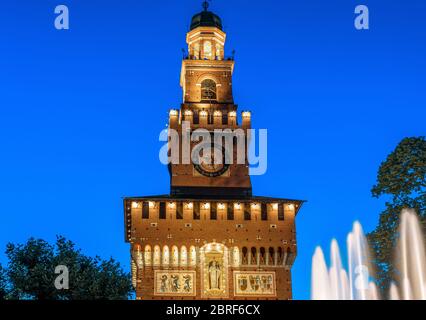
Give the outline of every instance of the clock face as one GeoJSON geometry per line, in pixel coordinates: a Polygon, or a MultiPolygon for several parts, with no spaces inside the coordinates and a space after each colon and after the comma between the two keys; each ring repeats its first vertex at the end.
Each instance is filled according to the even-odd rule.
{"type": "Polygon", "coordinates": [[[224,147],[213,145],[211,151],[211,156],[210,161],[207,161],[200,156],[199,164],[194,164],[194,168],[202,175],[208,177],[217,177],[221,176],[227,172],[230,166],[229,164],[225,164],[226,155],[226,151],[224,147]],[[222,163],[215,163],[214,156],[215,150],[219,150],[219,151],[222,156],[222,163]]]}

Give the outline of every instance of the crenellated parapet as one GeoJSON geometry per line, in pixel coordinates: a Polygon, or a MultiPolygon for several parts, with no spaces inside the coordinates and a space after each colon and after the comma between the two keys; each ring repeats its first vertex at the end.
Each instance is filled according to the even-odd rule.
{"type": "Polygon", "coordinates": [[[240,117],[238,120],[237,112],[233,108],[229,108],[204,106],[200,106],[197,108],[188,108],[186,106],[180,110],[174,109],[170,110],[169,115],[169,128],[177,130],[179,129],[184,121],[190,124],[191,129],[203,128],[212,130],[217,129],[235,129],[239,128],[246,129],[251,129],[251,112],[247,111],[240,112],[240,117]]]}

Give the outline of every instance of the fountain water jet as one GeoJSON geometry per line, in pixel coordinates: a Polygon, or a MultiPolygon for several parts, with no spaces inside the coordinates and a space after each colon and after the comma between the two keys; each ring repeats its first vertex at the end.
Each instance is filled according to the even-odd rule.
{"type": "Polygon", "coordinates": [[[396,287],[395,283],[392,283],[390,289],[390,300],[400,300],[397,285],[396,287]]]}
{"type": "Polygon", "coordinates": [[[323,253],[322,249],[319,247],[317,247],[314,254],[313,258],[312,269],[312,280],[311,278],[312,298],[314,300],[325,300],[329,298],[330,292],[330,282],[328,272],[323,253]]]}
{"type": "Polygon", "coordinates": [[[378,294],[376,286],[370,280],[368,262],[368,257],[367,242],[361,226],[357,221],[347,239],[349,272],[343,268],[339,247],[337,242],[334,238],[331,244],[331,266],[328,270],[322,250],[318,247],[315,252],[312,265],[312,285],[311,298],[314,300],[350,300],[355,299],[359,300],[378,299],[378,294]]]}
{"type": "Polygon", "coordinates": [[[402,295],[402,299],[407,300],[426,300],[426,290],[425,286],[426,276],[426,262],[423,236],[417,216],[413,210],[404,210],[401,217],[400,232],[400,239],[398,244],[399,256],[398,258],[401,271],[402,295]]]}
{"type": "MultiPolygon", "coordinates": [[[[347,236],[348,272],[343,267],[339,248],[336,239],[331,242],[331,265],[328,270],[321,247],[316,248],[312,261],[311,298],[315,300],[379,300],[380,296],[371,271],[368,244],[360,223],[355,221],[352,232],[347,236]]],[[[426,254],[424,244],[424,240],[417,215],[413,210],[403,210],[399,232],[400,238],[398,244],[398,257],[395,264],[401,272],[400,290],[394,282],[390,287],[389,298],[393,300],[403,299],[407,300],[416,299],[426,300],[426,254]]]]}

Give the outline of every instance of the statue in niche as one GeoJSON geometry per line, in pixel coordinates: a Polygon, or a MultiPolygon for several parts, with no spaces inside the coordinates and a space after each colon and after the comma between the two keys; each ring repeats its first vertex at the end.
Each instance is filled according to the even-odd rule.
{"type": "Polygon", "coordinates": [[[212,290],[220,290],[221,271],[221,267],[219,263],[214,259],[215,260],[210,261],[208,268],[209,278],[209,289],[212,290]]]}

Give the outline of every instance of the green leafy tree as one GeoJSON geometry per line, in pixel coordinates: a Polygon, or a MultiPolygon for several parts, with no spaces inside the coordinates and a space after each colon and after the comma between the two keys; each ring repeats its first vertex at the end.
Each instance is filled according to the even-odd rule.
{"type": "Polygon", "coordinates": [[[425,229],[426,223],[426,142],[424,137],[404,138],[381,165],[378,172],[376,185],[372,189],[372,195],[377,198],[383,196],[387,197],[386,208],[381,214],[379,219],[379,223],[375,230],[368,235],[368,239],[372,249],[373,261],[376,268],[376,274],[377,282],[383,294],[387,294],[391,282],[397,279],[398,271],[396,267],[393,263],[395,250],[398,238],[398,229],[401,212],[404,208],[412,208],[416,210],[425,229]]]}
{"type": "Polygon", "coordinates": [[[8,271],[8,277],[11,284],[11,299],[54,299],[56,295],[56,290],[54,286],[54,265],[53,261],[54,255],[54,248],[43,240],[38,240],[31,238],[25,245],[19,244],[17,245],[9,243],[6,250],[6,254],[9,260],[8,271]]]}
{"type": "Polygon", "coordinates": [[[0,300],[2,300],[6,299],[7,295],[7,278],[6,273],[1,264],[0,265],[0,300]]]}
{"type": "Polygon", "coordinates": [[[55,246],[49,245],[46,241],[30,238],[25,245],[8,244],[6,254],[9,259],[8,276],[10,281],[11,291],[10,295],[11,299],[70,300],[127,300],[132,292],[130,275],[122,270],[120,264],[113,259],[103,260],[98,257],[92,258],[83,254],[80,249],[76,249],[74,243],[62,237],[58,237],[55,246]],[[57,276],[54,269],[61,265],[67,267],[69,272],[69,290],[56,290],[54,283],[57,276]]]}

